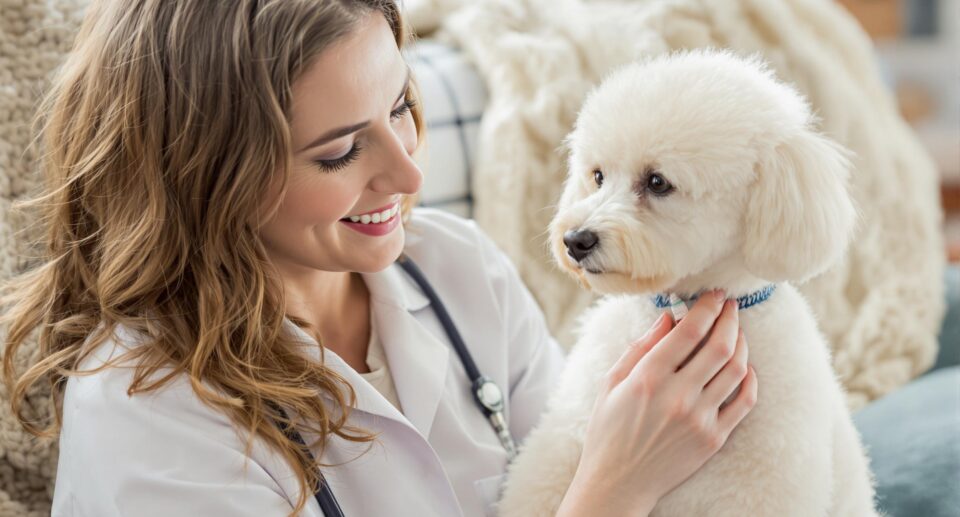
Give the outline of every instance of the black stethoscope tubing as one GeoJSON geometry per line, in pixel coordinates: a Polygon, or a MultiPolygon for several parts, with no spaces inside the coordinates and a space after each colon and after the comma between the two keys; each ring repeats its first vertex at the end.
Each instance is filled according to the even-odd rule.
{"type": "MultiPolygon", "coordinates": [[[[493,426],[510,459],[515,456],[516,451],[503,414],[503,400],[502,391],[491,379],[481,374],[477,366],[446,309],[439,297],[418,267],[404,254],[396,261],[415,281],[430,301],[436,315],[455,350],[471,382],[471,387],[475,401],[493,426]]],[[[325,479],[320,474],[320,481],[315,493],[315,497],[325,517],[344,517],[343,511],[325,479]]],[[[316,462],[299,432],[282,423],[280,427],[286,436],[299,444],[315,464],[316,462]]],[[[288,419],[284,410],[276,404],[270,403],[274,410],[281,414],[286,421],[288,419]]]]}

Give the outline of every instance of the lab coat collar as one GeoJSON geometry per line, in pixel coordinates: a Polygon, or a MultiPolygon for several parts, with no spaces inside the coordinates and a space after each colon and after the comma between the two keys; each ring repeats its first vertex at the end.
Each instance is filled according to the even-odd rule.
{"type": "MultiPolygon", "coordinates": [[[[396,408],[340,357],[329,349],[323,351],[325,364],[346,379],[356,392],[356,410],[390,419],[415,428],[424,438],[428,436],[443,393],[449,362],[449,347],[423,325],[414,314],[428,307],[429,301],[412,279],[407,276],[398,265],[394,264],[379,272],[362,274],[370,293],[373,306],[374,325],[385,352],[403,413],[396,408]]],[[[316,340],[285,317],[284,324],[305,344],[312,359],[320,362],[320,350],[316,340]]]]}
{"type": "Polygon", "coordinates": [[[382,303],[398,306],[410,311],[416,311],[425,308],[430,302],[426,295],[422,293],[415,281],[408,275],[404,273],[398,264],[394,263],[382,271],[374,273],[363,273],[362,275],[370,293],[371,298],[382,303]]]}

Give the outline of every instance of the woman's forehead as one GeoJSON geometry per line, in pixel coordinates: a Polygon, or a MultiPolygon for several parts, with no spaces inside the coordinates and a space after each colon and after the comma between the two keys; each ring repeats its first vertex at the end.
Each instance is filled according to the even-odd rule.
{"type": "Polygon", "coordinates": [[[406,79],[407,68],[386,19],[379,13],[371,13],[358,24],[353,31],[323,51],[294,83],[292,89],[292,129],[294,136],[294,148],[299,149],[314,137],[330,129],[354,124],[377,117],[391,108],[406,79]]]}

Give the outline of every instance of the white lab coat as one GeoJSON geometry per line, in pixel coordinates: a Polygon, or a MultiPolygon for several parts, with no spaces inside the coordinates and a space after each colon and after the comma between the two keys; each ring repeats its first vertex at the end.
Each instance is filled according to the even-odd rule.
{"type": "MultiPolygon", "coordinates": [[[[473,401],[467,376],[426,297],[411,278],[395,264],[380,272],[363,275],[371,294],[372,311],[400,400],[403,414],[333,352],[326,350],[327,363],[355,387],[358,407],[351,413],[350,424],[381,433],[375,445],[358,457],[366,447],[333,437],[321,458],[324,463],[344,463],[323,470],[346,516],[490,516],[506,465],[506,455],[489,424],[473,401]]],[[[71,377],[66,386],[59,461],[52,511],[53,517],[286,516],[299,495],[298,483],[282,459],[257,438],[244,471],[244,444],[227,417],[200,402],[183,376],[159,391],[127,397],[133,370],[113,367],[91,376],[71,377]]],[[[482,373],[494,379],[507,394],[506,413],[513,436],[521,442],[543,411],[545,400],[562,367],[563,352],[549,334],[542,313],[509,260],[473,222],[435,210],[417,209],[407,230],[405,250],[426,275],[450,313],[482,373]]],[[[135,346],[138,339],[123,327],[81,366],[87,369],[120,352],[114,345],[135,346]]],[[[320,360],[316,341],[286,319],[285,328],[301,337],[307,351],[320,360]]],[[[301,516],[316,517],[323,515],[312,495],[301,516]]],[[[316,436],[304,435],[309,444],[316,436]]]]}

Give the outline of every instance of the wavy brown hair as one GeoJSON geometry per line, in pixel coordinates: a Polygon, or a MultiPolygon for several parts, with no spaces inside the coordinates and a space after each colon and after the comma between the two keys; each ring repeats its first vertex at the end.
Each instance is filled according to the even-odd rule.
{"type": "MultiPolygon", "coordinates": [[[[286,190],[292,150],[290,129],[292,85],[319,54],[355,29],[366,15],[384,15],[400,48],[407,38],[395,0],[100,0],[90,4],[73,48],[41,101],[35,125],[43,152],[39,165],[43,180],[40,194],[14,207],[29,210],[42,231],[33,267],[4,283],[0,323],[7,325],[3,351],[3,378],[14,414],[25,429],[38,437],[55,437],[62,425],[62,399],[68,377],[102,370],[77,370],[80,363],[120,325],[149,338],[118,359],[137,361],[129,394],[157,390],[178,375],[187,374],[198,397],[212,408],[225,412],[247,438],[247,453],[258,435],[288,460],[299,478],[302,493],[291,515],[297,514],[312,495],[320,476],[304,450],[278,430],[276,422],[320,436],[311,446],[323,449],[330,434],[358,442],[371,442],[376,436],[346,423],[356,393],[336,372],[298,352],[297,338],[282,331],[284,317],[317,336],[307,321],[286,314],[283,289],[257,231],[274,214],[286,190]],[[39,382],[49,382],[54,417],[44,429],[22,415],[27,390],[39,382]],[[39,349],[25,371],[18,373],[13,357],[37,329],[39,349]],[[279,180],[281,194],[264,214],[262,197],[279,180]],[[292,411],[301,418],[285,419],[273,404],[292,411]],[[317,392],[329,394],[335,403],[327,406],[317,392]],[[171,369],[152,383],[155,372],[171,369]]],[[[423,134],[422,114],[414,101],[413,115],[419,137],[423,134]]],[[[414,200],[404,201],[405,221],[414,200]]],[[[416,88],[410,87],[407,100],[415,101],[416,88]]]]}

